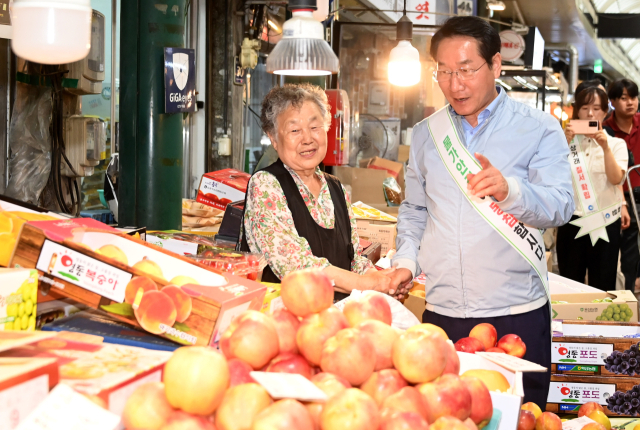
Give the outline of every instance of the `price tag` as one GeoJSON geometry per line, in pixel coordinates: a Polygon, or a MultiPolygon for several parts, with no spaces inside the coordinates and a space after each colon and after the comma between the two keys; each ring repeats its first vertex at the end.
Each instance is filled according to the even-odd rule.
{"type": "Polygon", "coordinates": [[[303,376],[298,374],[259,372],[250,372],[251,377],[257,382],[265,388],[272,398],[277,399],[290,398],[302,401],[319,402],[325,402],[328,396],[314,384],[303,376]]]}
{"type": "Polygon", "coordinates": [[[83,288],[120,303],[124,301],[126,286],[131,279],[131,274],[54,242],[46,239],[43,245],[36,267],[40,271],[50,274],[65,281],[83,288]]]}
{"type": "Polygon", "coordinates": [[[516,371],[525,372],[546,372],[546,368],[535,363],[502,353],[486,352],[476,352],[476,354],[493,362],[505,368],[514,372],[516,371]]]}
{"type": "Polygon", "coordinates": [[[119,416],[97,405],[65,384],[58,384],[38,406],[15,430],[115,430],[121,421],[119,416]]]}

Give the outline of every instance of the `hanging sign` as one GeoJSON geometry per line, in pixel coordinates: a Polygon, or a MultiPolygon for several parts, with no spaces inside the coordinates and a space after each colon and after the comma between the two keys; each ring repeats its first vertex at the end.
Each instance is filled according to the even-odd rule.
{"type": "Polygon", "coordinates": [[[165,48],[164,57],[165,99],[165,113],[191,112],[195,112],[196,105],[195,88],[195,51],[192,49],[178,48],[165,48]]]}
{"type": "Polygon", "coordinates": [[[501,51],[500,51],[503,61],[514,61],[520,59],[525,50],[525,42],[522,36],[513,30],[505,30],[499,33],[501,41],[501,51]]]}

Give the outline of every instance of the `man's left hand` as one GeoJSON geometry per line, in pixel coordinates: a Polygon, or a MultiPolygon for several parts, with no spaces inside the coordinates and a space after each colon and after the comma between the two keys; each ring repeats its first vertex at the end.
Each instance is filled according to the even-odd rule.
{"type": "Polygon", "coordinates": [[[472,195],[482,198],[488,196],[492,196],[499,202],[505,201],[509,193],[508,183],[499,170],[493,166],[488,159],[481,154],[475,153],[476,159],[480,162],[482,169],[479,173],[467,175],[468,185],[468,189],[472,195]]]}

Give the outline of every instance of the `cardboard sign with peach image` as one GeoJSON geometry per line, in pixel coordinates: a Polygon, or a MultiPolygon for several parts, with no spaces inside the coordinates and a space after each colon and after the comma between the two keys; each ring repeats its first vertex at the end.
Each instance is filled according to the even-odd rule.
{"type": "Polygon", "coordinates": [[[12,264],[39,269],[41,285],[52,286],[56,292],[92,307],[107,311],[117,318],[139,326],[147,331],[186,345],[208,345],[215,342],[215,332],[222,332],[228,324],[224,314],[235,307],[260,309],[266,288],[260,284],[228,274],[223,275],[190,260],[121,233],[97,221],[90,219],[75,219],[71,220],[34,222],[23,226],[12,264]]]}

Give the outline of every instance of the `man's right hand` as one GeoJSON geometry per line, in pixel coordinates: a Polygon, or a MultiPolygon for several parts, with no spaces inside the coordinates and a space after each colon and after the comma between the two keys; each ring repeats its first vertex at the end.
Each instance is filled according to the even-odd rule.
{"type": "Polygon", "coordinates": [[[413,274],[409,269],[403,268],[397,268],[396,270],[388,275],[391,281],[390,284],[389,294],[395,298],[399,300],[403,299],[408,293],[412,286],[413,274]]]}

